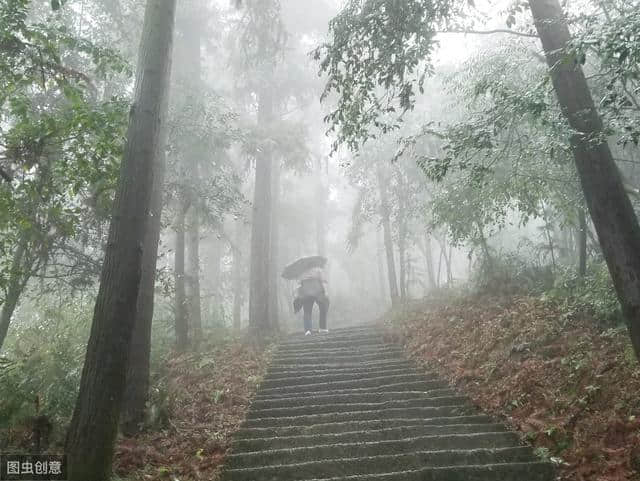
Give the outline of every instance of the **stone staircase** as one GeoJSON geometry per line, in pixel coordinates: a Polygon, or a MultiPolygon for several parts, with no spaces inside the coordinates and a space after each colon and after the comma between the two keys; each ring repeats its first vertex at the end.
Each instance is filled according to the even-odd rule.
{"type": "Polygon", "coordinates": [[[537,459],[530,448],[522,444],[515,433],[481,413],[434,374],[420,373],[399,348],[384,342],[382,330],[371,327],[332,330],[329,334],[293,335],[281,344],[251,406],[246,422],[236,435],[222,475],[223,481],[282,481],[299,480],[348,481],[549,481],[554,478],[552,466],[537,459]]]}

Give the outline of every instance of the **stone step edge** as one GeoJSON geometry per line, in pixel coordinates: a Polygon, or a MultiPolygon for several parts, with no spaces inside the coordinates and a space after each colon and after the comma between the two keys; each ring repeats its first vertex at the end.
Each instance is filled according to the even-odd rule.
{"type": "MultiPolygon", "coordinates": [[[[367,456],[343,458],[329,458],[325,459],[274,465],[263,466],[247,468],[240,468],[226,469],[226,473],[240,473],[259,472],[262,470],[272,470],[276,471],[280,468],[294,468],[297,466],[304,467],[318,465],[320,466],[327,463],[338,463],[343,464],[352,463],[356,463],[360,461],[381,461],[402,458],[416,457],[434,455],[472,455],[480,453],[486,454],[497,453],[495,454],[513,453],[529,454],[532,461],[539,461],[530,446],[516,446],[514,447],[488,448],[462,449],[438,450],[434,451],[422,450],[398,454],[367,456]]],[[[439,466],[442,467],[477,466],[484,466],[482,465],[462,465],[439,466]]],[[[498,463],[501,464],[512,464],[510,463],[498,463]]]]}

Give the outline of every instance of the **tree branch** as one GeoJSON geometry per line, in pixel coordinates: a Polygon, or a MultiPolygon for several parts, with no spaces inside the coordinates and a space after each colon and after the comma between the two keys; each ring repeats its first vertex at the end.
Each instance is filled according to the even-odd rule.
{"type": "Polygon", "coordinates": [[[508,29],[479,30],[456,29],[452,30],[437,31],[436,33],[452,33],[475,34],[486,35],[502,33],[525,37],[530,38],[538,38],[538,35],[529,33],[521,32],[516,31],[508,29]]]}

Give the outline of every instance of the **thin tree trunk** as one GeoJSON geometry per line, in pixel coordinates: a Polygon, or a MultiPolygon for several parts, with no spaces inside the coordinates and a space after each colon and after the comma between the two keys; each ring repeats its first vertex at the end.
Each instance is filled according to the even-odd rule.
{"type": "Polygon", "coordinates": [[[427,275],[429,282],[429,286],[432,288],[436,286],[434,271],[433,254],[431,244],[431,236],[427,234],[425,241],[425,255],[426,261],[427,275]]]}
{"type": "Polygon", "coordinates": [[[389,205],[388,204],[388,197],[382,172],[378,167],[378,185],[380,193],[381,209],[381,216],[383,229],[384,241],[387,263],[387,271],[391,301],[392,301],[392,306],[396,306],[398,302],[398,287],[396,273],[393,244],[391,231],[389,205]]]}
{"type": "Polygon", "coordinates": [[[442,259],[444,254],[444,250],[441,244],[439,244],[439,255],[438,268],[436,282],[436,287],[439,288],[440,286],[440,280],[442,263],[442,259]]]}
{"type": "Polygon", "coordinates": [[[163,131],[157,155],[151,204],[147,223],[142,261],[142,271],[140,285],[140,291],[137,302],[136,318],[129,355],[129,362],[121,423],[123,432],[129,436],[139,431],[144,421],[148,396],[150,377],[151,332],[154,307],[154,300],[158,247],[160,238],[165,170],[165,160],[164,147],[167,139],[163,131]]]}
{"type": "Polygon", "coordinates": [[[175,0],[159,0],[147,3],[138,65],[134,105],[131,111],[126,147],[120,170],[119,186],[115,197],[114,208],[89,341],[76,404],[66,440],[69,481],[107,481],[110,477],[114,446],[126,380],[130,343],[135,324],[147,219],[152,197],[156,157],[166,114],[166,98],[169,88],[171,52],[175,12],[175,0]]]}
{"type": "MultiPolygon", "coordinates": [[[[200,207],[198,186],[200,181],[200,164],[203,154],[197,135],[191,134],[191,142],[185,164],[189,186],[184,186],[190,199],[190,208],[187,214],[187,232],[186,236],[187,258],[186,280],[188,317],[193,331],[192,344],[196,348],[202,337],[202,316],[200,282],[200,207]]],[[[196,4],[188,11],[181,29],[182,45],[184,49],[184,58],[181,70],[184,76],[183,84],[188,90],[186,97],[186,103],[197,112],[201,103],[201,25],[197,18],[196,4]]],[[[197,117],[201,117],[201,113],[197,113],[197,117]]]]}
{"type": "Polygon", "coordinates": [[[270,263],[269,272],[271,277],[270,286],[270,312],[269,316],[272,324],[272,329],[278,330],[280,313],[279,304],[279,261],[280,241],[279,237],[280,233],[280,225],[279,221],[281,168],[279,160],[275,159],[272,163],[272,203],[271,216],[270,263]]]}
{"type": "Polygon", "coordinates": [[[491,255],[489,247],[488,242],[484,234],[483,227],[478,222],[477,226],[479,235],[480,244],[485,258],[488,273],[488,277],[495,280],[496,276],[493,259],[491,255]]]}
{"type": "Polygon", "coordinates": [[[242,238],[241,221],[236,219],[235,228],[235,240],[233,250],[233,293],[234,297],[233,302],[233,326],[234,330],[239,331],[241,328],[241,317],[243,300],[242,287],[242,259],[241,246],[242,238]]]}
{"type": "Polygon", "coordinates": [[[453,247],[449,246],[449,252],[447,252],[447,246],[445,242],[443,242],[444,249],[443,247],[446,272],[447,283],[447,287],[450,287],[452,280],[452,271],[451,262],[452,248],[453,247]]]}
{"type": "Polygon", "coordinates": [[[22,271],[24,267],[23,262],[25,251],[25,247],[24,242],[19,242],[14,252],[9,272],[9,277],[7,285],[6,294],[0,315],[0,350],[1,350],[7,335],[12,316],[17,306],[20,297],[26,285],[25,275],[22,271]]]}
{"type": "Polygon", "coordinates": [[[587,231],[586,214],[584,209],[579,209],[579,221],[578,244],[579,257],[578,262],[578,269],[579,277],[583,277],[586,275],[587,265],[587,231]]]}
{"type": "Polygon", "coordinates": [[[188,208],[187,202],[181,199],[175,225],[175,232],[176,236],[175,245],[174,270],[175,296],[174,312],[175,316],[176,349],[180,352],[184,352],[188,348],[189,342],[189,324],[186,295],[185,278],[185,222],[186,212],[188,208]]]}
{"type": "Polygon", "coordinates": [[[398,246],[400,270],[400,297],[403,302],[405,302],[407,298],[407,291],[406,287],[407,279],[406,252],[406,235],[407,237],[406,220],[402,205],[400,209],[401,212],[398,219],[399,225],[399,233],[398,246]]]}
{"type": "Polygon", "coordinates": [[[636,356],[640,359],[640,255],[640,227],[631,203],[627,195],[618,169],[604,135],[602,121],[595,107],[583,70],[574,57],[567,59],[566,51],[571,38],[565,17],[558,0],[530,0],[529,4],[546,56],[557,97],[563,112],[575,133],[571,140],[575,162],[588,208],[623,311],[625,315],[636,356]]]}
{"type": "MultiPolygon", "coordinates": [[[[210,242],[210,257],[207,263],[207,270],[210,274],[210,284],[213,291],[210,300],[210,319],[218,321],[224,321],[222,305],[223,300],[222,295],[222,274],[221,269],[222,247],[222,243],[215,234],[210,242]]],[[[235,263],[235,252],[234,255],[234,265],[235,263]]],[[[232,252],[234,248],[232,245],[232,252]]]]}
{"type": "Polygon", "coordinates": [[[378,281],[380,293],[380,299],[382,300],[387,298],[387,291],[385,287],[385,283],[384,278],[385,276],[383,260],[383,254],[384,248],[380,232],[379,230],[376,230],[376,254],[378,269],[378,281]]]}
{"type": "Polygon", "coordinates": [[[399,262],[400,266],[399,271],[400,293],[400,298],[403,303],[406,299],[407,294],[406,291],[406,284],[407,274],[405,252],[404,246],[400,245],[398,251],[399,249],[399,262]]]}
{"type": "Polygon", "coordinates": [[[187,236],[187,254],[188,266],[186,278],[188,282],[187,287],[188,298],[187,303],[189,315],[188,315],[193,333],[193,345],[197,345],[202,336],[201,292],[200,291],[200,231],[199,212],[197,208],[197,204],[194,199],[189,210],[187,236]]]}
{"type": "MultiPolygon", "coordinates": [[[[261,150],[261,154],[256,160],[256,168],[252,222],[250,273],[249,315],[250,328],[254,339],[262,340],[265,332],[269,332],[272,328],[270,316],[271,311],[270,290],[271,221],[272,161],[272,155],[268,145],[264,145],[261,150]]],[[[272,101],[269,89],[264,89],[260,96],[258,115],[258,125],[268,125],[272,118],[272,101]]]]}
{"type": "Polygon", "coordinates": [[[554,273],[557,269],[555,254],[555,248],[551,231],[549,227],[549,223],[547,219],[545,219],[545,225],[544,227],[546,235],[552,262],[552,266],[554,273]]]}

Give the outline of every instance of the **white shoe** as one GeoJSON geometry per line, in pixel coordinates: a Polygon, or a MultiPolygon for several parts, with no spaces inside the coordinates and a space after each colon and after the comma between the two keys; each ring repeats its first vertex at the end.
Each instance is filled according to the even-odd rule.
{"type": "Polygon", "coordinates": [[[319,329],[319,333],[327,333],[330,331],[327,329],[319,329]]]}
{"type": "Polygon", "coordinates": [[[305,333],[305,336],[311,335],[311,331],[309,330],[308,329],[305,333]]]}

